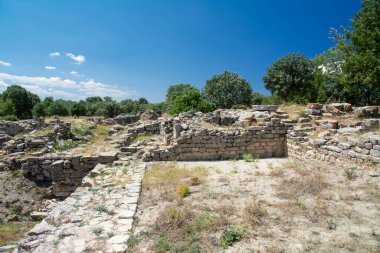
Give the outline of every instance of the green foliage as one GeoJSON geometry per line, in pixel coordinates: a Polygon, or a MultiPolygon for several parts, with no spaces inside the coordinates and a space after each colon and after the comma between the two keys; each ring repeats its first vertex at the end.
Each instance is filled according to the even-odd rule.
{"type": "Polygon", "coordinates": [[[97,227],[92,230],[92,231],[96,236],[100,236],[104,231],[104,228],[100,227],[97,227]]]}
{"type": "Polygon", "coordinates": [[[346,40],[339,40],[337,47],[346,53],[345,59],[342,65],[344,90],[348,102],[359,105],[376,105],[380,104],[380,0],[363,0],[361,10],[356,14],[352,20],[353,25],[350,30],[346,29],[345,34],[346,40]]]}
{"type": "Polygon", "coordinates": [[[274,94],[273,95],[267,96],[264,98],[263,103],[265,105],[279,105],[283,103],[284,102],[283,99],[278,96],[274,94]]]}
{"type": "Polygon", "coordinates": [[[189,90],[184,92],[180,95],[176,97],[174,101],[171,103],[169,111],[171,114],[175,114],[192,110],[204,112],[209,112],[213,110],[213,107],[207,102],[199,90],[193,89],[194,90],[189,90]]]}
{"type": "Polygon", "coordinates": [[[237,73],[230,73],[225,70],[222,74],[213,76],[212,78],[206,81],[206,84],[204,89],[204,93],[208,101],[212,104],[217,108],[232,108],[232,106],[240,104],[241,105],[251,105],[251,97],[252,91],[250,83],[246,80],[240,77],[239,77],[237,73]]]}
{"type": "Polygon", "coordinates": [[[71,115],[82,116],[86,116],[87,112],[86,107],[86,102],[82,100],[81,100],[77,103],[75,103],[71,109],[71,115]]]}
{"type": "Polygon", "coordinates": [[[16,112],[16,110],[15,106],[12,101],[13,100],[8,99],[7,100],[1,103],[0,106],[0,116],[15,116],[16,112]]]}
{"type": "Polygon", "coordinates": [[[251,97],[251,101],[253,105],[262,105],[264,101],[265,97],[263,94],[257,92],[253,92],[251,97]]]}
{"type": "Polygon", "coordinates": [[[46,114],[45,105],[41,102],[38,103],[33,107],[32,114],[39,117],[43,116],[42,117],[46,116],[46,114]]]}
{"type": "Polygon", "coordinates": [[[92,129],[86,128],[82,128],[74,127],[72,130],[73,133],[77,136],[92,136],[93,134],[94,133],[90,130],[92,129]]]}
{"type": "Polygon", "coordinates": [[[257,157],[250,153],[246,153],[242,155],[243,160],[247,162],[255,162],[257,158],[257,157]]]}
{"type": "Polygon", "coordinates": [[[18,85],[12,85],[7,87],[7,89],[3,92],[1,97],[3,102],[7,101],[8,100],[12,102],[14,106],[15,110],[15,115],[19,118],[27,118],[32,116],[32,110],[35,104],[37,104],[40,100],[37,95],[32,93],[28,91],[24,88],[18,85]]]}
{"type": "Polygon", "coordinates": [[[189,186],[179,186],[176,190],[177,195],[182,198],[184,198],[190,195],[191,193],[189,186]]]}
{"type": "Polygon", "coordinates": [[[273,63],[272,66],[267,69],[267,72],[263,79],[266,88],[286,102],[305,103],[314,100],[315,92],[316,88],[313,86],[314,74],[314,66],[312,61],[302,54],[297,53],[297,54],[292,53],[281,58],[273,63]]]}
{"type": "Polygon", "coordinates": [[[48,107],[46,109],[46,113],[48,116],[52,116],[56,115],[61,116],[68,116],[70,111],[66,102],[65,100],[59,99],[60,100],[56,100],[50,103],[48,107]]]}
{"type": "Polygon", "coordinates": [[[223,233],[221,237],[221,246],[225,248],[226,248],[232,245],[236,242],[240,241],[242,238],[247,232],[245,228],[241,226],[236,226],[234,227],[233,227],[223,231],[223,233]]]}

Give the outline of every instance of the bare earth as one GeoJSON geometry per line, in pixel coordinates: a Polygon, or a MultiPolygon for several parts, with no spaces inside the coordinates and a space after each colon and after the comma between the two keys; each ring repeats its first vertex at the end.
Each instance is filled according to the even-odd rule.
{"type": "Polygon", "coordinates": [[[134,226],[134,235],[128,242],[130,252],[380,252],[380,176],[373,166],[354,167],[339,165],[335,166],[312,163],[305,165],[293,160],[285,159],[261,159],[253,162],[237,161],[193,162],[168,162],[151,164],[144,176],[142,192],[134,226]],[[230,247],[226,243],[225,230],[239,231],[238,238],[232,242],[230,247]],[[190,187],[191,195],[183,198],[176,194],[177,186],[186,185],[190,187]]]}

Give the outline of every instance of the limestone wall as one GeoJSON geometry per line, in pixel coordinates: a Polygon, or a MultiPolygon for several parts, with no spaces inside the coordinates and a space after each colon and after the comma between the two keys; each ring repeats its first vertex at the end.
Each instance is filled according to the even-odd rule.
{"type": "Polygon", "coordinates": [[[306,160],[313,159],[325,161],[333,163],[340,162],[359,163],[368,162],[380,164],[380,135],[367,134],[354,143],[339,141],[335,139],[330,140],[320,139],[303,142],[288,138],[287,143],[287,150],[288,156],[301,160],[306,160]]]}
{"type": "Polygon", "coordinates": [[[179,128],[175,121],[172,127],[166,123],[162,125],[161,133],[169,144],[166,148],[149,151],[144,154],[144,161],[150,161],[173,160],[211,160],[227,158],[235,158],[244,154],[249,153],[257,156],[261,158],[266,157],[282,157],[286,156],[286,138],[287,128],[284,124],[280,122],[280,119],[273,118],[268,122],[264,122],[260,124],[246,128],[217,128],[213,129],[201,128],[183,130],[184,127],[179,128]],[[173,130],[173,134],[169,133],[173,130]]]}
{"type": "Polygon", "coordinates": [[[66,156],[48,155],[41,157],[29,157],[21,162],[21,166],[24,176],[32,179],[38,182],[45,183],[51,183],[52,187],[51,194],[56,197],[67,197],[80,185],[83,178],[90,171],[99,163],[105,164],[113,162],[116,158],[116,153],[107,153],[97,156],[66,156]]]}

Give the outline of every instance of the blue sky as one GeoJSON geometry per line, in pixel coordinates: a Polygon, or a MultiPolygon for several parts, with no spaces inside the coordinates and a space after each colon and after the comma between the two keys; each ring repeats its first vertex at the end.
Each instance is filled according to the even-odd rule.
{"type": "Polygon", "coordinates": [[[20,84],[42,97],[49,96],[76,100],[95,95],[104,96],[111,96],[118,99],[146,97],[151,102],[163,101],[168,85],[179,83],[190,83],[200,88],[204,86],[207,79],[226,70],[237,73],[251,82],[254,91],[268,94],[263,85],[262,78],[267,68],[277,59],[291,52],[300,52],[312,58],[332,45],[328,32],[330,27],[350,26],[349,21],[360,8],[360,0],[249,0],[176,0],[63,0],[0,0],[0,90],[4,90],[6,86],[15,83],[20,84]]]}

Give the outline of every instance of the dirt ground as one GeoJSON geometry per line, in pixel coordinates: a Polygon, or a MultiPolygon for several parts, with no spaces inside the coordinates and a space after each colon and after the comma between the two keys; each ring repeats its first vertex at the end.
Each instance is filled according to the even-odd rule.
{"type": "Polygon", "coordinates": [[[311,163],[307,165],[288,159],[261,159],[253,162],[237,161],[191,162],[168,162],[151,164],[145,174],[133,235],[128,242],[129,252],[380,252],[380,184],[379,169],[371,165],[358,167],[337,165],[333,166],[320,163],[311,163]],[[186,185],[190,190],[190,195],[187,194],[186,185]],[[185,186],[178,190],[178,186],[185,186]]]}

